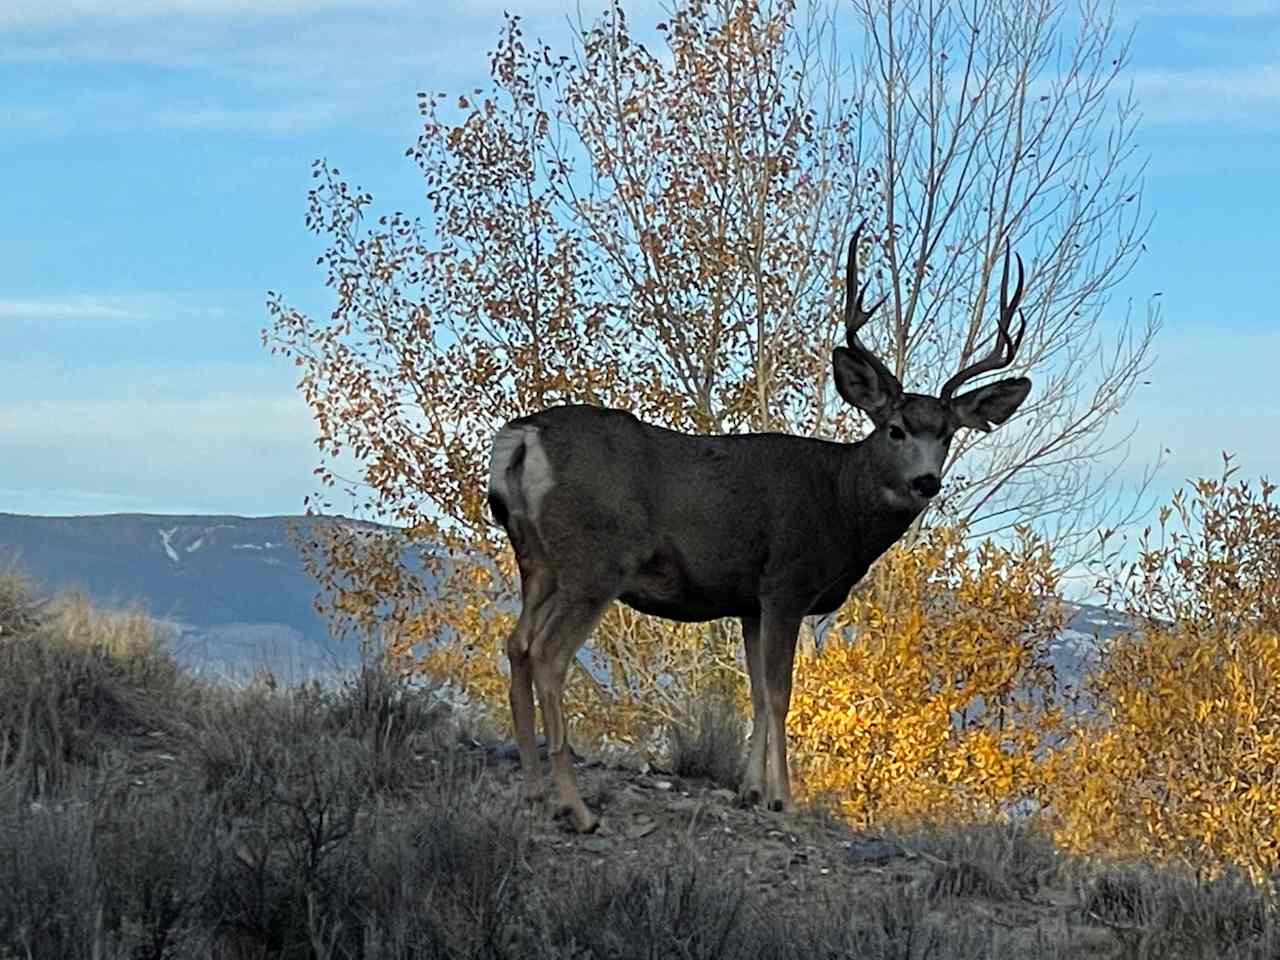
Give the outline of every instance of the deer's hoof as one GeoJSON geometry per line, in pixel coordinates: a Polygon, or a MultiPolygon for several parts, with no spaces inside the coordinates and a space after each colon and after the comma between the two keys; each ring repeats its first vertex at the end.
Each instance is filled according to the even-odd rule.
{"type": "Polygon", "coordinates": [[[546,795],[545,787],[541,784],[526,784],[521,792],[524,802],[529,806],[536,806],[540,805],[544,802],[546,795]]]}
{"type": "Polygon", "coordinates": [[[579,834],[589,834],[594,833],[599,825],[599,818],[594,815],[582,804],[575,808],[571,808],[569,812],[571,814],[575,829],[579,834]]]}
{"type": "Polygon", "coordinates": [[[576,832],[583,834],[593,833],[599,825],[599,819],[586,808],[580,801],[578,804],[563,804],[558,807],[555,814],[556,818],[570,819],[576,832]]]}

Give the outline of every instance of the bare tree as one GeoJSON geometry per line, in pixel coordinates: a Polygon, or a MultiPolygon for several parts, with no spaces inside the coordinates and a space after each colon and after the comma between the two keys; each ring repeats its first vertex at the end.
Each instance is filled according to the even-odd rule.
{"type": "MultiPolygon", "coordinates": [[[[971,434],[953,446],[940,501],[943,515],[968,519],[980,531],[1033,522],[1067,549],[1092,529],[1105,432],[1145,367],[1157,318],[1132,327],[1107,313],[1108,297],[1136,260],[1146,224],[1139,207],[1141,166],[1133,157],[1134,106],[1118,87],[1128,51],[1106,8],[1088,3],[1070,18],[1058,1],[950,0],[797,8],[793,0],[687,0],[660,27],[666,49],[656,54],[637,41],[619,6],[577,29],[577,45],[565,54],[524,39],[518,19],[509,17],[491,60],[492,86],[460,97],[422,96],[423,132],[409,154],[424,172],[428,210],[426,221],[399,212],[370,220],[371,197],[319,163],[308,222],[330,242],[323,258],[337,302],[330,316],[311,318],[271,295],[272,326],[263,339],[295,360],[318,423],[323,485],[347,483],[333,466],[341,453],[354,454],[361,474],[348,480],[367,514],[399,523],[443,584],[428,607],[419,574],[395,564],[395,545],[332,528],[311,550],[334,616],[371,626],[390,617],[402,652],[417,639],[468,636],[492,651],[509,628],[492,601],[509,594],[516,573],[483,499],[488,441],[499,423],[560,401],[625,407],[651,422],[693,432],[775,430],[852,440],[868,432],[866,417],[836,399],[828,358],[838,335],[839,259],[851,220],[867,219],[863,258],[873,271],[871,296],[889,298],[866,337],[906,388],[936,394],[946,370],[984,354],[993,273],[1009,242],[1027,258],[1026,333],[1012,376],[1034,367],[1038,390],[994,439],[971,434]]],[[[670,633],[630,631],[606,619],[601,644],[625,667],[607,695],[653,687],[653,672],[671,672],[670,633]],[[643,646],[613,649],[643,635],[643,646]]]]}
{"type": "Polygon", "coordinates": [[[1018,361],[1037,370],[1044,387],[996,444],[970,437],[954,451],[947,508],[979,533],[1030,521],[1045,525],[1060,553],[1078,546],[1107,515],[1102,457],[1114,449],[1106,429],[1148,366],[1159,318],[1152,308],[1140,324],[1106,313],[1111,293],[1137,261],[1150,220],[1141,212],[1141,163],[1135,152],[1136,103],[1118,85],[1128,58],[1128,42],[1117,35],[1111,5],[1091,0],[1077,7],[1053,0],[969,0],[965,2],[854,2],[854,19],[864,44],[847,71],[858,106],[852,149],[841,158],[868,176],[856,198],[872,202],[884,225],[881,278],[895,321],[881,347],[899,369],[941,372],[946,358],[980,350],[984,311],[1004,242],[1032,253],[1028,341],[1018,361]]]}

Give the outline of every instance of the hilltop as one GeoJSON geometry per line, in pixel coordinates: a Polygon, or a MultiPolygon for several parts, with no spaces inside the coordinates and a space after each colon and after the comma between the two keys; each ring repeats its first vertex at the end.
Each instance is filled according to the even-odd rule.
{"type": "Polygon", "coordinates": [[[208,683],[175,664],[146,617],[95,610],[76,599],[33,606],[29,586],[10,575],[0,582],[0,896],[0,956],[129,957],[790,958],[827,957],[916,958],[1168,956],[1273,956],[1280,943],[1263,893],[1230,876],[1208,881],[1144,865],[1106,866],[1065,859],[1027,823],[941,826],[897,833],[856,831],[815,808],[786,816],[739,806],[730,785],[680,773],[726,733],[693,724],[666,758],[650,763],[582,757],[577,770],[587,800],[603,815],[601,831],[584,837],[521,799],[515,751],[474,716],[446,705],[430,687],[403,683],[369,667],[349,674],[339,686],[281,685],[267,677],[241,689],[208,683]]]}

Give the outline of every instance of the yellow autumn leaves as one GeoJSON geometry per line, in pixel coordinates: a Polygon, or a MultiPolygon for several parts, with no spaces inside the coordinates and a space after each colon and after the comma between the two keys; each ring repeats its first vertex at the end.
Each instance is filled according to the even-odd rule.
{"type": "Polygon", "coordinates": [[[892,550],[839,613],[819,656],[798,661],[789,723],[797,773],[807,793],[824,797],[853,822],[865,826],[879,821],[999,815],[1037,795],[1036,751],[1059,722],[1048,646],[1062,624],[1062,609],[1056,601],[1057,576],[1046,548],[1028,533],[1009,547],[969,547],[957,529],[932,530],[911,547],[892,550]]]}
{"type": "Polygon", "coordinates": [[[1108,656],[1107,667],[1092,679],[1100,712],[1071,743],[1050,759],[1048,780],[1054,784],[1057,840],[1068,848],[1089,853],[1118,849],[1160,859],[1179,858],[1198,863],[1235,863],[1259,878],[1276,869],[1280,835],[1280,638],[1275,631],[1245,630],[1233,635],[1203,634],[1190,625],[1181,624],[1117,642],[1108,656]]]}
{"type": "Polygon", "coordinates": [[[1061,845],[1082,852],[1123,852],[1208,866],[1232,862],[1260,879],[1280,866],[1280,506],[1273,499],[1275,485],[1231,482],[1234,471],[1228,459],[1221,479],[1196,481],[1161,510],[1158,528],[1143,533],[1137,558],[1114,583],[1113,600],[1139,617],[1142,631],[1113,641],[1086,688],[1093,710],[1077,722],[1070,739],[1045,762],[1056,837],[1061,845]]]}

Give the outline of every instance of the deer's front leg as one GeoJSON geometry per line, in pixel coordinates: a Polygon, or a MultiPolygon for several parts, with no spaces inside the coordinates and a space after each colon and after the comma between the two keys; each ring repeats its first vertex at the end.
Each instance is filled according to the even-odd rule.
{"type": "Polygon", "coordinates": [[[740,792],[741,800],[752,805],[764,798],[769,719],[767,685],[765,678],[765,664],[760,636],[760,619],[744,617],[741,621],[744,640],[744,654],[748,671],[753,712],[752,728],[749,742],[748,757],[740,792]]]}
{"type": "Polygon", "coordinates": [[[794,655],[801,619],[799,615],[766,613],[762,619],[761,644],[763,651],[768,707],[767,781],[766,804],[769,809],[777,811],[788,811],[794,808],[791,796],[786,745],[786,719],[790,703],[794,655]]]}

